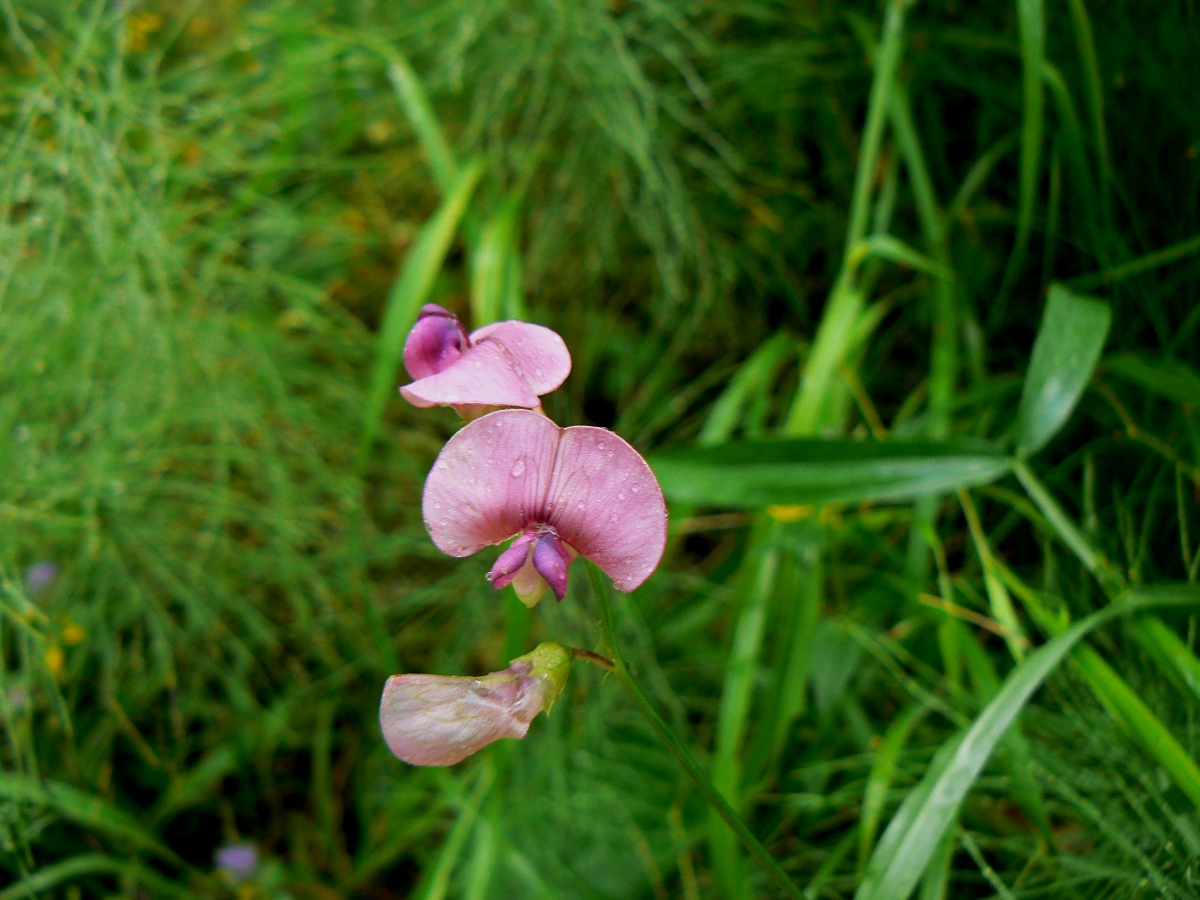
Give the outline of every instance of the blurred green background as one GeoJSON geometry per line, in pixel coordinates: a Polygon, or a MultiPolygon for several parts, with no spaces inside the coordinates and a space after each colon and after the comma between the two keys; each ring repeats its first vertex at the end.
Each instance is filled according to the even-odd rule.
{"type": "Polygon", "coordinates": [[[776,896],[612,682],[579,666],[551,718],[449,770],[411,769],[387,753],[376,723],[381,684],[392,672],[488,673],[544,639],[598,647],[595,607],[580,570],[566,601],[527,612],[483,580],[495,554],[451,561],[432,547],[418,514],[423,475],[458,421],[449,410],[412,410],[397,397],[399,343],[421,302],[439,301],[474,325],[515,315],[558,329],[574,353],[572,377],[545,405],[559,423],[611,426],[651,458],[667,485],[673,536],[660,572],[619,606],[625,653],[648,692],[789,875],[810,898],[1196,897],[1200,892],[1200,665],[1195,656],[1200,490],[1200,14],[1191,1],[777,2],[770,0],[416,0],[113,2],[106,0],[0,0],[0,713],[0,897],[742,898],[776,896]],[[915,815],[958,737],[1066,624],[1131,596],[1184,603],[1093,629],[985,753],[937,828],[915,815]],[[254,845],[253,872],[217,867],[219,847],[254,845]]]}

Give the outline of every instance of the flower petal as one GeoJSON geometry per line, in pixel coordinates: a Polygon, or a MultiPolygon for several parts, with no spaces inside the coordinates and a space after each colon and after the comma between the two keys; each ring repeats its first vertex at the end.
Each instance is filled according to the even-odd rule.
{"type": "Polygon", "coordinates": [[[523,534],[516,539],[511,546],[501,553],[487,576],[493,587],[497,589],[501,589],[509,585],[517,575],[518,571],[526,564],[531,547],[537,538],[536,534],[523,534]]]}
{"type": "Polygon", "coordinates": [[[539,396],[557,389],[569,375],[572,363],[569,351],[561,336],[549,328],[534,324],[511,320],[488,325],[471,332],[470,339],[473,345],[487,339],[502,343],[511,355],[532,391],[539,396]]]}
{"type": "Polygon", "coordinates": [[[547,498],[547,523],[556,529],[560,537],[610,576],[619,590],[629,592],[641,585],[656,568],[666,546],[667,516],[663,493],[650,467],[632,446],[607,429],[589,426],[573,426],[563,431],[547,498]]]}
{"type": "Polygon", "coordinates": [[[423,407],[462,404],[534,408],[540,405],[538,397],[529,387],[512,357],[500,342],[486,341],[471,347],[445,369],[401,387],[399,392],[414,406],[423,407]]]}
{"type": "Polygon", "coordinates": [[[469,346],[469,340],[461,323],[452,313],[435,304],[427,304],[421,311],[419,319],[408,334],[403,350],[405,367],[412,379],[420,379],[441,372],[458,359],[469,346]]]}
{"type": "Polygon", "coordinates": [[[510,409],[491,413],[465,425],[445,444],[426,481],[422,504],[424,520],[432,540],[441,551],[455,557],[466,557],[489,545],[500,543],[542,519],[561,429],[540,413],[510,409]]]}
{"type": "Polygon", "coordinates": [[[545,706],[545,683],[543,678],[530,676],[526,665],[523,672],[510,670],[478,678],[413,674],[392,676],[385,685],[380,710],[380,723],[387,745],[397,757],[413,765],[451,765],[500,738],[525,736],[530,722],[545,706]]]}
{"type": "Polygon", "coordinates": [[[557,600],[561,601],[567,592],[568,582],[568,568],[572,559],[557,535],[549,533],[540,538],[534,547],[532,556],[534,567],[553,591],[557,600]]]}

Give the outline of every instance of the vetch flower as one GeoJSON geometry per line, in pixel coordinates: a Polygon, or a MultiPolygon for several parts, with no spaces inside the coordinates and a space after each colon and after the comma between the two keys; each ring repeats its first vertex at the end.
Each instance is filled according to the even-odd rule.
{"type": "Polygon", "coordinates": [[[236,843],[223,846],[217,849],[214,855],[214,860],[218,871],[234,884],[241,884],[251,879],[257,871],[259,859],[256,847],[249,843],[236,843]]]}
{"type": "Polygon", "coordinates": [[[618,590],[629,592],[642,584],[655,569],[665,548],[668,519],[663,496],[654,474],[636,450],[610,430],[589,426],[560,428],[543,415],[525,410],[502,410],[478,418],[458,431],[442,449],[426,482],[422,505],[425,524],[436,547],[454,557],[465,557],[515,536],[512,545],[500,555],[488,577],[496,589],[512,584],[525,605],[534,606],[550,587],[560,601],[567,591],[567,568],[577,554],[591,560],[612,578],[618,590]]]}
{"type": "Polygon", "coordinates": [[[400,388],[401,395],[415,406],[425,408],[440,405],[452,405],[462,413],[472,413],[471,407],[507,407],[540,408],[540,396],[559,388],[570,372],[571,360],[569,352],[561,337],[551,329],[518,321],[504,321],[485,326],[468,334],[456,316],[436,304],[427,304],[407,338],[404,349],[404,364],[414,381],[400,388]]]}
{"type": "Polygon", "coordinates": [[[451,766],[500,738],[524,738],[534,717],[544,710],[548,713],[566,683],[573,654],[558,644],[542,643],[530,653],[513,660],[507,669],[480,677],[417,674],[393,675],[386,683],[381,701],[380,722],[384,738],[393,754],[412,765],[451,766]]]}

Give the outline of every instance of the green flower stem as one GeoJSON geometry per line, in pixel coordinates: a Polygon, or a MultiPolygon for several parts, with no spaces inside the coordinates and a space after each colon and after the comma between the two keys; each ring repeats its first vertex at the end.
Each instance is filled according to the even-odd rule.
{"type": "Polygon", "coordinates": [[[600,616],[603,639],[612,657],[613,673],[652,728],[659,739],[696,786],[704,798],[725,821],[751,855],[760,862],[786,896],[802,900],[804,895],[763,846],[706,776],[683,741],[667,724],[658,713],[631,673],[623,658],[617,640],[612,604],[609,595],[609,586],[602,573],[589,562],[587,569],[600,616]]]}

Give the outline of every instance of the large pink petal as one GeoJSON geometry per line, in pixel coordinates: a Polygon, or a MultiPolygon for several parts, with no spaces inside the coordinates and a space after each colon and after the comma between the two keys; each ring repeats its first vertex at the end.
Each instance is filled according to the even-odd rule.
{"type": "Polygon", "coordinates": [[[510,353],[499,342],[485,341],[471,347],[442,371],[401,387],[400,392],[413,406],[424,407],[464,404],[493,406],[534,408],[540,405],[539,397],[530,388],[510,353]]]}
{"type": "Polygon", "coordinates": [[[544,708],[545,688],[543,679],[526,674],[503,672],[479,678],[413,674],[392,676],[385,685],[380,708],[380,723],[387,745],[397,757],[413,765],[452,765],[499,738],[523,738],[533,718],[544,708]]]}
{"type": "Polygon", "coordinates": [[[500,410],[474,420],[458,431],[443,447],[426,481],[422,504],[424,520],[432,540],[441,551],[456,557],[468,556],[489,545],[500,543],[530,525],[541,521],[561,430],[543,414],[525,410],[500,410]]]}
{"type": "Polygon", "coordinates": [[[564,382],[571,370],[571,357],[565,342],[556,332],[543,326],[517,321],[504,321],[482,327],[471,333],[470,338],[473,344],[488,338],[501,343],[510,353],[531,389],[539,396],[555,390],[564,382]]]}
{"type": "Polygon", "coordinates": [[[634,448],[608,429],[574,425],[563,432],[547,499],[548,522],[568,544],[607,573],[620,591],[629,592],[642,584],[656,568],[666,545],[667,513],[661,489],[650,467],[634,448]]]}

